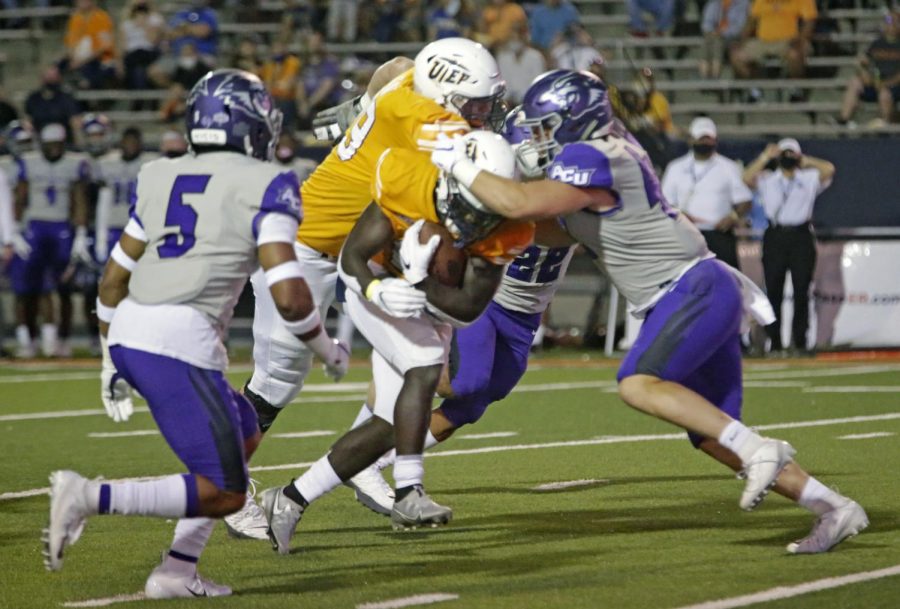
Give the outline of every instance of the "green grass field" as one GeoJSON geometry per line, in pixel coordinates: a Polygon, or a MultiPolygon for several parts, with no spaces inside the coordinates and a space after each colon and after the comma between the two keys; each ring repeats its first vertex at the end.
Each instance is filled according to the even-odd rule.
{"type": "MultiPolygon", "coordinates": [[[[447,528],[394,534],[387,520],[360,507],[345,487],[313,504],[298,528],[291,556],[277,556],[266,542],[232,540],[218,527],[200,565],[204,574],[236,589],[233,597],[200,601],[204,607],[277,608],[350,608],[417,595],[442,593],[459,597],[434,605],[443,608],[675,608],[900,565],[900,363],[750,363],[746,367],[745,419],[752,425],[770,425],[766,433],[792,442],[798,451],[798,461],[824,481],[858,500],[869,512],[871,528],[823,556],[789,556],[783,546],[808,532],[813,516],[777,496],[770,496],[755,513],[743,513],[737,506],[742,483],[674,434],[678,430],[627,409],[614,394],[614,363],[537,358],[516,393],[490,409],[482,421],[435,450],[426,461],[428,489],[437,500],[454,508],[454,520],[447,528]],[[534,490],[538,485],[579,480],[592,482],[559,490],[534,490]],[[880,435],[846,440],[842,435],[880,435]]],[[[100,437],[91,434],[155,430],[150,414],[138,412],[127,423],[115,424],[102,413],[93,369],[81,367],[56,368],[48,366],[0,366],[0,608],[52,608],[68,603],[137,593],[169,542],[174,524],[151,518],[94,517],[58,574],[43,569],[39,536],[48,513],[47,476],[52,469],[71,468],[89,476],[116,478],[172,473],[182,470],[158,434],[100,437]]],[[[285,483],[320,456],[355,417],[369,371],[362,363],[351,371],[346,385],[327,385],[324,375],[314,373],[304,397],[281,416],[251,464],[262,488],[285,483]],[[336,434],[280,439],[276,434],[319,430],[336,434]]],[[[892,575],[757,605],[768,608],[900,608],[900,576],[892,575]]],[[[137,601],[112,606],[197,606],[197,602],[137,601]]],[[[237,385],[247,376],[246,366],[230,376],[237,385]]],[[[711,609],[747,604],[707,605],[711,609]]]]}

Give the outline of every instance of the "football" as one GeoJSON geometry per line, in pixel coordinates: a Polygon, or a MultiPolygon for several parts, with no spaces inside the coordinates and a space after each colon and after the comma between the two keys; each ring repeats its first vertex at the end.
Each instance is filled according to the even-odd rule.
{"type": "Polygon", "coordinates": [[[446,228],[436,223],[426,222],[422,227],[419,238],[420,243],[425,244],[435,233],[441,237],[441,242],[434,254],[429,266],[429,275],[438,280],[441,284],[451,287],[461,287],[468,259],[466,252],[453,246],[453,238],[446,228]]]}

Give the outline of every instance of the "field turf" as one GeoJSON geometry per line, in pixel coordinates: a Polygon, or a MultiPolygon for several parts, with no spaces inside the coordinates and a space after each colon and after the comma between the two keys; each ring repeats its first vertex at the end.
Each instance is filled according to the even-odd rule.
{"type": "MultiPolygon", "coordinates": [[[[388,520],[359,506],[345,487],[313,504],[298,528],[291,556],[277,556],[267,543],[232,539],[218,526],[200,565],[204,575],[235,588],[234,597],[196,601],[116,601],[114,607],[352,608],[419,595],[443,594],[458,597],[433,605],[442,608],[677,608],[893,567],[888,575],[838,587],[815,584],[806,594],[749,605],[768,608],[900,608],[900,363],[760,362],[746,364],[745,420],[796,446],[799,462],[827,483],[858,500],[869,512],[871,528],[823,556],[789,556],[783,546],[808,532],[813,516],[775,495],[753,513],[743,513],[737,505],[742,483],[713,461],[692,449],[676,429],[627,409],[614,393],[615,362],[582,360],[574,353],[571,359],[537,358],[516,393],[490,409],[482,421],[436,449],[426,461],[426,486],[436,500],[454,507],[454,522],[442,529],[402,533],[391,532],[388,520]],[[582,481],[557,490],[535,490],[542,484],[582,481]]],[[[137,593],[170,540],[173,523],[149,518],[94,517],[79,542],[68,550],[63,571],[49,574],[42,568],[40,534],[48,514],[47,477],[51,469],[66,468],[111,479],[181,472],[181,466],[157,434],[104,437],[97,434],[156,430],[151,417],[143,410],[121,425],[103,415],[94,367],[33,364],[0,368],[0,609],[46,608],[137,593]]],[[[279,418],[251,464],[260,489],[287,482],[322,454],[352,420],[360,405],[368,370],[362,361],[341,385],[330,384],[317,371],[306,392],[279,418]],[[333,432],[287,439],[276,435],[310,431],[333,432]]],[[[237,385],[247,377],[246,365],[230,375],[237,385]]],[[[708,604],[709,609],[747,606],[747,602],[708,604]]]]}

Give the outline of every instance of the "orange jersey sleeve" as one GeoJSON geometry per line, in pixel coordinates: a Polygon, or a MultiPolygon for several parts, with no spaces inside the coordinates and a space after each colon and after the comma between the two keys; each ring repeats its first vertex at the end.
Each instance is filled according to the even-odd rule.
{"type": "Polygon", "coordinates": [[[534,223],[529,221],[522,221],[506,220],[486,237],[466,247],[466,251],[469,255],[483,258],[494,264],[501,265],[509,263],[523,252],[534,241],[535,228],[534,223]]]}
{"type": "Polygon", "coordinates": [[[303,185],[301,189],[305,214],[304,221],[298,230],[298,240],[319,251],[336,256],[357,219],[372,200],[371,189],[377,162],[386,149],[408,150],[428,161],[427,153],[440,133],[450,136],[468,131],[468,127],[462,117],[445,109],[437,103],[414,92],[411,70],[395,78],[377,94],[366,111],[360,115],[341,141],[303,185]]]}

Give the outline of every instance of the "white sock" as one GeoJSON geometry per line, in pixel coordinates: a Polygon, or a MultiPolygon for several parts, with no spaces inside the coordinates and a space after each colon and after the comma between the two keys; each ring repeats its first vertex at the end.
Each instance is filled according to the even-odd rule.
{"type": "Polygon", "coordinates": [[[188,494],[185,477],[181,475],[173,475],[162,479],[138,482],[113,482],[100,484],[100,506],[99,511],[103,513],[129,515],[148,515],[175,518],[185,517],[188,510],[188,494]]]}
{"type": "Polygon", "coordinates": [[[164,562],[165,569],[175,572],[192,573],[196,570],[197,563],[211,535],[217,520],[210,518],[202,517],[198,518],[183,518],[178,521],[175,529],[174,538],[164,562]]]}
{"type": "Polygon", "coordinates": [[[395,462],[393,472],[395,483],[395,488],[402,488],[423,483],[424,473],[423,455],[398,455],[395,462]]]}
{"type": "Polygon", "coordinates": [[[435,446],[440,443],[435,437],[429,429],[427,431],[424,443],[424,449],[427,450],[435,446]]]}
{"type": "Polygon", "coordinates": [[[26,325],[22,324],[17,326],[15,331],[16,339],[18,344],[21,348],[26,349],[30,348],[32,344],[32,340],[29,329],[26,325]]]}
{"type": "Polygon", "coordinates": [[[311,503],[318,498],[334,489],[343,483],[335,472],[326,455],[321,458],[317,461],[301,476],[293,482],[294,486],[308,503],[311,503]]]}
{"type": "Polygon", "coordinates": [[[824,485],[815,478],[810,476],[798,500],[799,505],[820,516],[843,505],[850,500],[824,485]]]}
{"type": "Polygon", "coordinates": [[[41,345],[42,353],[46,356],[51,356],[55,354],[58,342],[57,326],[53,324],[43,324],[41,327],[41,345]]]}
{"type": "MultiPolygon", "coordinates": [[[[376,461],[375,466],[380,471],[395,464],[396,457],[396,453],[395,449],[391,449],[376,461]]],[[[430,430],[428,430],[426,436],[424,444],[424,449],[427,450],[441,442],[433,436],[430,430]]]]}
{"type": "Polygon", "coordinates": [[[364,403],[361,408],[359,412],[350,429],[354,429],[358,427],[367,421],[372,418],[373,414],[369,407],[367,403],[364,403]]]}
{"type": "Polygon", "coordinates": [[[740,422],[735,420],[725,427],[718,439],[718,441],[721,445],[735,453],[741,459],[742,463],[746,464],[755,452],[764,442],[763,438],[740,422]]]}

